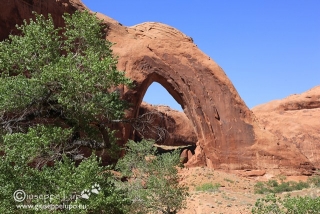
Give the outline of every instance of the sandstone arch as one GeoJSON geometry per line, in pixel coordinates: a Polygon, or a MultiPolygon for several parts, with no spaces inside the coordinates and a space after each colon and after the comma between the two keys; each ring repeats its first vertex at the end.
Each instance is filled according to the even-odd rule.
{"type": "Polygon", "coordinates": [[[136,88],[125,92],[125,96],[133,105],[133,117],[136,113],[146,90],[153,81],[160,82],[183,108],[186,114],[194,126],[199,140],[198,144],[199,149],[203,151],[199,157],[194,159],[194,164],[205,164],[216,167],[222,163],[243,162],[236,159],[242,158],[246,148],[255,143],[255,136],[252,124],[253,118],[250,111],[244,103],[221,68],[207,56],[198,49],[191,39],[175,29],[163,24],[155,23],[146,23],[129,28],[124,28],[114,23],[113,30],[109,31],[108,39],[116,43],[114,48],[115,54],[119,56],[119,68],[126,71],[129,77],[135,80],[136,88]],[[123,50],[123,41],[127,41],[123,50]],[[122,39],[118,40],[120,32],[122,39]]]}
{"type": "MultiPolygon", "coordinates": [[[[115,43],[114,50],[115,55],[119,56],[118,69],[125,71],[127,75],[135,81],[136,86],[133,90],[123,89],[124,98],[133,104],[129,117],[135,117],[142,99],[149,85],[154,81],[159,82],[176,100],[183,108],[185,113],[194,126],[198,140],[196,153],[188,162],[189,166],[204,165],[211,167],[225,169],[257,169],[286,170],[290,169],[290,173],[298,173],[313,168],[306,158],[293,146],[281,142],[270,133],[260,128],[255,117],[245,104],[224,72],[215,62],[197,48],[190,37],[171,27],[164,24],[149,22],[130,27],[124,27],[114,20],[101,14],[96,14],[99,18],[103,19],[107,25],[107,39],[115,43]]],[[[127,127],[123,136],[130,137],[130,132],[127,127]]]]}
{"type": "Polygon", "coordinates": [[[141,94],[141,99],[138,100],[138,103],[141,103],[148,89],[152,83],[156,82],[158,83],[168,91],[169,93],[177,102],[179,104],[183,107],[183,100],[178,91],[174,90],[174,85],[170,83],[168,83],[164,77],[156,73],[151,73],[153,74],[147,75],[146,79],[142,82],[141,87],[140,86],[138,90],[139,92],[137,93],[141,94]]]}
{"type": "MultiPolygon", "coordinates": [[[[249,110],[224,72],[216,63],[198,49],[190,37],[171,27],[160,23],[145,23],[131,27],[124,27],[116,21],[102,14],[96,15],[103,20],[106,25],[107,40],[116,43],[113,48],[115,55],[119,56],[119,62],[118,67],[136,82],[136,86],[133,90],[122,89],[123,97],[133,104],[132,110],[128,112],[128,117],[135,117],[136,113],[146,89],[152,81],[159,81],[183,107],[186,114],[191,121],[195,128],[198,140],[196,153],[188,163],[190,165],[206,165],[210,167],[229,169],[261,169],[276,170],[286,174],[300,174],[313,167],[306,157],[293,145],[279,139],[269,132],[261,129],[253,113],[249,110]]],[[[31,11],[35,10],[44,14],[51,13],[57,26],[62,25],[60,15],[66,12],[71,12],[87,8],[78,0],[47,0],[46,8],[40,8],[36,5],[26,5],[24,0],[9,1],[5,0],[0,0],[2,7],[0,11],[0,20],[1,26],[0,39],[7,38],[9,32],[13,31],[15,23],[21,23],[22,19],[32,17],[31,11]]],[[[124,140],[129,138],[131,131],[127,126],[122,131],[124,140]]]]}
{"type": "MultiPolygon", "coordinates": [[[[229,95],[222,90],[227,90],[227,85],[225,89],[216,89],[214,84],[210,84],[211,78],[210,74],[203,79],[202,78],[203,86],[200,81],[194,81],[194,78],[189,78],[180,74],[161,60],[156,58],[144,57],[137,61],[133,69],[134,73],[130,77],[136,81],[136,89],[127,93],[135,93],[133,98],[130,94],[129,99],[135,106],[134,111],[136,113],[143,97],[150,84],[155,81],[161,84],[175,99],[182,107],[195,128],[199,141],[199,146],[203,148],[208,149],[212,158],[215,153],[219,153],[219,149],[229,152],[228,156],[230,159],[230,151],[229,146],[233,143],[233,147],[238,148],[233,150],[238,152],[241,148],[252,145],[254,142],[252,126],[239,119],[234,119],[241,116],[242,110],[235,110],[234,107],[239,104],[235,103],[229,95]],[[223,103],[231,103],[226,107],[212,102],[213,96],[209,94],[208,89],[214,91],[218,90],[221,95],[220,99],[226,99],[223,103]],[[146,74],[139,79],[135,76],[136,72],[140,74],[144,72],[146,74]],[[228,139],[231,141],[229,145],[224,144],[228,139]],[[223,135],[227,131],[231,133],[227,136],[223,135]],[[231,131],[232,125],[235,126],[235,131],[231,131]],[[247,130],[239,135],[240,130],[247,130]],[[233,118],[229,118],[229,114],[233,114],[233,118]],[[226,112],[229,110],[234,110],[233,112],[226,112]],[[247,144],[239,142],[247,142],[247,144]]],[[[203,162],[204,161],[215,166],[221,162],[221,158],[211,159],[207,156],[207,161],[203,155],[198,161],[203,162]]],[[[185,68],[189,70],[184,73],[196,71],[189,68],[185,68]]],[[[234,156],[239,156],[237,152],[234,156]]]]}

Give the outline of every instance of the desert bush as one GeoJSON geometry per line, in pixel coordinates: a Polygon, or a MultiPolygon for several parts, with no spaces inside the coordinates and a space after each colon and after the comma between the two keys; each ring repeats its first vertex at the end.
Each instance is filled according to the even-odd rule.
{"type": "Polygon", "coordinates": [[[320,187],[320,176],[319,175],[315,175],[310,177],[309,177],[307,182],[310,184],[311,184],[317,187],[320,187]]]}
{"type": "Polygon", "coordinates": [[[234,183],[236,182],[232,180],[227,178],[224,178],[225,181],[230,183],[234,183]]]}
{"type": "Polygon", "coordinates": [[[127,147],[125,156],[119,160],[116,166],[121,173],[128,178],[129,182],[118,182],[120,189],[125,189],[132,203],[129,205],[130,213],[155,213],[172,214],[185,207],[185,200],[188,195],[187,188],[179,184],[179,178],[177,169],[180,165],[180,152],[176,150],[170,153],[158,154],[152,141],[143,140],[140,142],[129,141],[126,145],[127,147]]]}
{"type": "Polygon", "coordinates": [[[213,183],[205,183],[199,186],[196,186],[196,191],[204,191],[211,192],[218,191],[221,186],[219,183],[211,184],[213,183]]]}
{"type": "Polygon", "coordinates": [[[308,196],[303,197],[297,196],[299,197],[291,197],[290,195],[286,195],[283,199],[280,197],[272,193],[273,194],[269,194],[265,197],[257,200],[254,207],[251,210],[253,214],[315,214],[319,213],[320,207],[320,199],[319,197],[315,198],[308,197],[308,196]]]}
{"type": "Polygon", "coordinates": [[[270,180],[266,182],[257,182],[254,187],[254,192],[257,194],[271,193],[275,193],[288,192],[296,190],[301,190],[309,187],[309,183],[300,181],[298,182],[291,181],[285,182],[283,181],[279,182],[276,180],[270,180]]]}

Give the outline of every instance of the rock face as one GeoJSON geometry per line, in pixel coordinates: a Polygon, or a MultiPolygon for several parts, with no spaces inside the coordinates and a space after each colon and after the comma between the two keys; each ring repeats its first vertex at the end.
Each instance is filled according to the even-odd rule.
{"type": "Polygon", "coordinates": [[[256,107],[252,109],[254,113],[259,119],[259,121],[265,129],[271,132],[284,142],[286,142],[295,146],[300,150],[303,155],[307,157],[316,168],[320,168],[320,85],[308,91],[298,95],[292,95],[282,100],[273,101],[256,107]]]}
{"type": "Polygon", "coordinates": [[[23,19],[28,19],[35,16],[32,15],[32,10],[40,14],[44,14],[46,17],[49,12],[53,16],[54,22],[56,26],[63,26],[63,21],[62,16],[65,12],[68,13],[72,13],[77,10],[83,10],[87,8],[82,4],[80,0],[1,0],[0,15],[0,41],[6,39],[10,33],[17,34],[18,32],[15,28],[16,23],[21,26],[23,19]]]}
{"type": "MultiPolygon", "coordinates": [[[[188,162],[192,165],[209,165],[213,167],[218,167],[223,163],[232,163],[236,165],[240,162],[238,158],[243,156],[247,149],[255,143],[255,135],[253,125],[254,117],[241,99],[230,81],[221,68],[207,56],[199,50],[189,37],[175,29],[166,25],[158,23],[145,23],[128,28],[121,26],[115,22],[110,22],[108,17],[104,20],[109,23],[108,39],[117,44],[113,47],[115,54],[119,56],[119,69],[126,71],[127,75],[135,81],[136,88],[132,90],[124,89],[124,97],[131,102],[134,106],[129,117],[135,117],[146,90],[154,82],[160,83],[175,99],[183,108],[185,113],[194,127],[198,140],[198,147],[199,155],[188,162]]],[[[99,18],[105,18],[102,14],[99,18]]]]}
{"type": "MultiPolygon", "coordinates": [[[[241,169],[256,169],[279,170],[286,174],[298,174],[309,170],[313,167],[305,156],[300,153],[296,146],[280,139],[260,127],[253,113],[249,110],[224,72],[213,60],[198,49],[190,37],[167,25],[153,22],[145,23],[130,27],[122,26],[116,21],[102,14],[97,14],[98,18],[102,19],[106,25],[107,39],[116,44],[113,48],[115,55],[119,56],[118,69],[125,71],[127,76],[134,80],[135,88],[131,89],[124,88],[120,89],[124,99],[128,100],[132,104],[132,108],[127,112],[127,118],[137,117],[139,113],[139,107],[148,87],[154,82],[160,83],[175,99],[181,105],[194,128],[197,139],[197,146],[195,153],[188,162],[189,166],[205,165],[209,167],[232,170],[241,169]]],[[[86,7],[78,0],[46,0],[41,1],[21,0],[10,1],[0,0],[2,6],[0,12],[1,38],[6,38],[8,33],[13,29],[15,23],[21,23],[21,19],[32,17],[31,11],[35,10],[44,14],[51,12],[56,23],[62,25],[60,15],[65,12],[72,12],[77,9],[82,10],[86,7]],[[36,2],[42,2],[47,7],[36,6],[36,2]]],[[[122,139],[134,138],[133,130],[128,126],[122,128],[122,139]]]]}
{"type": "Polygon", "coordinates": [[[152,113],[152,127],[158,127],[162,130],[165,130],[164,135],[160,140],[157,132],[148,130],[141,135],[141,133],[135,133],[135,139],[139,140],[142,138],[158,140],[160,141],[156,143],[161,145],[176,146],[195,145],[197,142],[197,137],[194,131],[194,129],[191,123],[184,113],[172,109],[167,106],[158,105],[156,106],[148,104],[149,103],[142,102],[139,111],[139,116],[144,115],[152,113]]]}

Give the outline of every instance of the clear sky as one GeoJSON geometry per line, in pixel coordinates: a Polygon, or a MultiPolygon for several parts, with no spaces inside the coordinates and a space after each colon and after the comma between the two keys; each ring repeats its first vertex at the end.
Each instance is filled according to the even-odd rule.
{"type": "MultiPolygon", "coordinates": [[[[199,48],[219,64],[231,80],[238,92],[249,108],[277,99],[281,99],[295,93],[301,93],[315,86],[320,84],[320,0],[183,0],[115,0],[111,1],[103,0],[83,0],[83,3],[93,11],[102,13],[118,21],[126,26],[130,26],[149,21],[161,22],[176,28],[192,38],[199,48]]],[[[166,91],[153,84],[149,88],[144,100],[153,104],[165,104],[175,108],[174,101],[166,91]]]]}

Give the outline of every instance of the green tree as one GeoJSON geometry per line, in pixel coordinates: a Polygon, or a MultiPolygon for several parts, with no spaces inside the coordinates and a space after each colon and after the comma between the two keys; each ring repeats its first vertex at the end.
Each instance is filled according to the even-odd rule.
{"type": "Polygon", "coordinates": [[[132,202],[130,205],[130,213],[156,213],[161,212],[167,214],[172,214],[183,208],[185,205],[184,201],[188,195],[187,188],[179,185],[179,177],[177,173],[177,168],[180,164],[180,158],[179,151],[177,150],[171,153],[157,154],[156,149],[153,145],[153,141],[142,140],[141,142],[137,143],[130,141],[126,144],[127,148],[127,153],[123,158],[119,160],[116,167],[122,174],[124,176],[128,178],[128,182],[117,183],[121,186],[121,189],[126,189],[132,202]]]}
{"type": "Polygon", "coordinates": [[[117,168],[123,175],[129,177],[129,182],[121,182],[111,173],[114,167],[102,165],[101,160],[94,152],[101,149],[116,161],[119,153],[114,132],[110,127],[115,122],[130,122],[139,132],[139,126],[150,126],[161,139],[165,137],[165,130],[152,124],[152,114],[136,119],[124,119],[124,111],[128,105],[120,98],[119,87],[131,86],[132,82],[121,72],[116,69],[117,59],[112,55],[111,44],[103,38],[101,21],[87,12],[76,12],[72,15],[64,14],[65,28],[55,28],[50,14],[47,19],[41,15],[35,14],[35,20],[24,21],[23,25],[17,27],[22,31],[20,36],[10,35],[8,39],[0,43],[0,152],[0,207],[0,213],[50,213],[54,212],[73,213],[142,213],[154,212],[173,213],[182,208],[187,195],[186,188],[179,186],[176,166],[180,163],[178,151],[158,156],[152,142],[144,140],[140,143],[128,142],[126,156],[118,162],[117,168]],[[83,151],[88,148],[92,151],[91,157],[84,157],[83,151]]]}
{"type": "MultiPolygon", "coordinates": [[[[113,176],[109,173],[110,168],[101,166],[94,153],[88,158],[83,157],[82,152],[83,148],[87,147],[93,150],[105,150],[111,158],[116,147],[114,132],[109,129],[111,122],[122,118],[127,105],[120,97],[117,87],[122,85],[131,86],[131,82],[124,74],[116,69],[117,60],[113,56],[110,48],[112,44],[103,38],[102,23],[93,15],[88,12],[76,12],[72,15],[64,14],[65,28],[55,28],[50,14],[47,20],[44,16],[35,14],[35,20],[24,21],[23,25],[18,27],[21,32],[21,36],[11,36],[0,44],[0,148],[4,153],[0,158],[0,213],[39,213],[40,211],[32,209],[19,209],[16,205],[39,205],[44,204],[43,200],[28,199],[18,202],[13,199],[13,193],[17,190],[23,190],[27,194],[38,195],[44,194],[58,196],[46,203],[65,205],[88,205],[85,210],[60,208],[58,209],[70,213],[123,213],[128,202],[125,192],[115,187],[113,176]]],[[[42,213],[46,213],[50,211],[43,208],[42,213]]]]}

